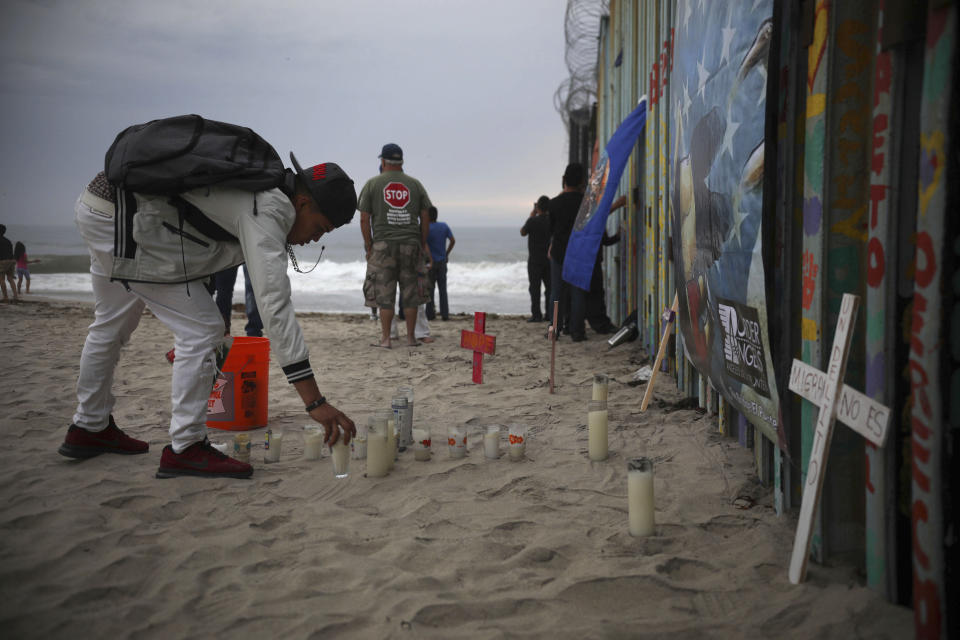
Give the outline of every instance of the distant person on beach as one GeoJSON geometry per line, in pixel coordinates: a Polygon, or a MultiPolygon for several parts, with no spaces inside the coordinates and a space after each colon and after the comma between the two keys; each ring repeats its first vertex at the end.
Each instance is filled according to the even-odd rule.
{"type": "Polygon", "coordinates": [[[531,316],[527,322],[541,322],[545,317],[548,321],[552,319],[551,293],[551,276],[550,261],[547,254],[547,250],[550,242],[550,222],[548,217],[549,197],[543,194],[535,203],[519,234],[528,238],[528,261],[527,266],[531,307],[531,316]],[[540,308],[540,298],[541,282],[543,286],[546,310],[542,315],[540,308]]]}
{"type": "MultiPolygon", "coordinates": [[[[216,304],[223,318],[225,327],[224,335],[231,335],[232,302],[239,266],[234,266],[217,273],[214,278],[216,304]]],[[[256,300],[249,274],[246,265],[243,265],[245,297],[245,312],[248,319],[244,329],[245,335],[249,337],[263,337],[263,324],[257,307],[256,300]]]]}
{"type": "Polygon", "coordinates": [[[216,305],[201,283],[214,274],[241,263],[246,263],[263,321],[272,344],[272,353],[304,403],[309,416],[324,426],[329,445],[338,440],[341,428],[349,440],[355,433],[354,422],[324,399],[316,383],[302,332],[294,313],[287,267],[291,246],[311,243],[351,220],[357,207],[353,181],[333,162],[303,170],[291,153],[295,171],[288,171],[282,186],[254,193],[226,187],[204,186],[179,195],[236,240],[215,239],[190,226],[189,237],[168,197],[118,191],[100,174],[84,189],[76,205],[77,226],[90,251],[95,320],[89,329],[82,353],[77,388],[78,407],[59,452],[66,457],[87,458],[103,453],[144,454],[149,444],[126,435],[113,420],[112,380],[121,349],[128,342],[146,307],[174,334],[176,354],[172,376],[171,444],[163,448],[156,477],[165,478],[182,475],[246,478],[253,474],[251,465],[226,456],[212,446],[206,436],[207,406],[223,344],[224,323],[216,305]],[[121,217],[115,247],[115,215],[121,217]]]}
{"type": "MultiPolygon", "coordinates": [[[[562,192],[548,203],[551,238],[548,254],[550,258],[551,278],[551,310],[555,301],[559,301],[559,315],[557,319],[558,335],[570,331],[568,324],[570,312],[570,286],[562,278],[562,268],[568,241],[580,207],[585,186],[585,174],[583,166],[579,163],[569,163],[566,168],[562,178],[562,192]]],[[[574,341],[585,340],[585,336],[571,335],[574,341]]]]}
{"type": "Polygon", "coordinates": [[[430,281],[430,298],[426,304],[426,318],[433,321],[436,316],[434,305],[435,286],[439,297],[439,311],[443,321],[449,321],[449,312],[447,290],[447,263],[449,255],[455,244],[454,235],[446,223],[437,221],[438,212],[436,207],[432,206],[427,209],[430,220],[427,243],[434,264],[429,271],[430,281]]]}
{"type": "Polygon", "coordinates": [[[28,264],[39,262],[39,260],[29,260],[26,252],[25,245],[19,241],[15,243],[14,253],[14,257],[16,264],[17,281],[16,285],[17,293],[22,293],[22,282],[26,279],[26,293],[30,294],[30,285],[31,281],[28,264]]]}
{"type": "Polygon", "coordinates": [[[9,239],[5,237],[6,229],[5,225],[0,224],[0,288],[2,288],[2,302],[9,302],[10,299],[7,293],[7,283],[9,282],[14,301],[19,301],[18,292],[15,282],[15,269],[16,261],[14,257],[13,245],[9,239]]]}
{"type": "Polygon", "coordinates": [[[403,297],[408,346],[417,346],[415,331],[417,307],[428,299],[427,274],[432,262],[427,241],[429,225],[428,209],[432,204],[424,187],[419,181],[403,171],[403,151],[398,145],[390,143],[383,146],[380,156],[380,174],[368,180],[361,191],[358,204],[361,215],[361,226],[367,262],[367,269],[363,290],[366,306],[379,308],[381,339],[375,346],[391,349],[391,329],[398,286],[403,297]]]}

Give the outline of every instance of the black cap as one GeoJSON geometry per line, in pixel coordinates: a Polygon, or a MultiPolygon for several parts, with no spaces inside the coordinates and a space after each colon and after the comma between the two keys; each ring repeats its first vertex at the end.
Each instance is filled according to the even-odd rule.
{"type": "Polygon", "coordinates": [[[392,143],[388,143],[383,146],[379,157],[385,160],[396,162],[403,162],[403,153],[401,148],[399,145],[392,143]]]}
{"type": "Polygon", "coordinates": [[[314,165],[305,171],[301,167],[292,151],[289,156],[298,176],[314,199],[322,213],[337,227],[343,226],[351,221],[356,210],[357,198],[352,179],[336,164],[331,162],[314,165]]]}

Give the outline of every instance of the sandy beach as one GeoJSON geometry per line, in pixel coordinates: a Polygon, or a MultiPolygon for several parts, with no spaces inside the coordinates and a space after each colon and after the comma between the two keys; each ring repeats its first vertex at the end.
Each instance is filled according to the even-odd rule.
{"type": "MultiPolygon", "coordinates": [[[[121,358],[115,381],[117,424],[152,447],[147,455],[69,460],[56,453],[75,408],[74,388],[81,348],[93,310],[85,305],[30,301],[0,306],[0,343],[9,374],[0,402],[3,447],[0,468],[0,627],[7,638],[343,637],[348,638],[770,638],[912,638],[912,611],[888,604],[851,567],[810,565],[807,582],[795,587],[786,578],[797,516],[776,516],[771,492],[756,482],[750,451],[716,432],[716,418],[683,403],[671,376],[657,379],[655,400],[644,414],[638,411],[644,387],[628,385],[633,373],[650,359],[633,342],[608,351],[604,338],[591,333],[585,343],[558,342],[556,393],[548,394],[549,350],[544,324],[529,324],[519,317],[487,317],[487,332],[497,337],[497,355],[485,357],[485,384],[471,383],[471,353],[459,347],[460,331],[474,326],[471,316],[431,324],[435,342],[415,348],[376,349],[377,326],[367,315],[303,315],[301,321],[322,392],[359,424],[376,408],[387,408],[397,384],[414,385],[415,427],[432,429],[433,459],[418,463],[407,450],[387,478],[366,478],[362,461],[353,461],[349,479],[334,480],[329,454],[316,462],[303,459],[302,426],[310,422],[275,362],[270,369],[270,427],[287,431],[279,464],[263,464],[263,429],[252,430],[254,474],[252,480],[155,479],[161,448],[168,443],[170,368],[163,356],[173,337],[155,318],[146,314],[121,358]],[[627,533],[626,459],[645,454],[655,462],[656,533],[645,539],[627,533]],[[594,371],[609,373],[609,460],[591,463],[587,458],[587,408],[594,371]],[[485,460],[481,433],[488,424],[527,423],[530,434],[525,461],[485,460]],[[445,429],[457,424],[468,427],[468,457],[449,458],[445,429]]],[[[211,441],[229,442],[233,433],[210,430],[211,441]]]]}

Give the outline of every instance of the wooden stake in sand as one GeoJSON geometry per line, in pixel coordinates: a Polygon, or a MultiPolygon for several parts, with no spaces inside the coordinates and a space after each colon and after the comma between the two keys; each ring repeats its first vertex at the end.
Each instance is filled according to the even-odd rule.
{"type": "MultiPolygon", "coordinates": [[[[845,392],[843,381],[848,357],[853,325],[859,303],[859,296],[844,293],[843,297],[828,368],[822,386],[822,400],[816,426],[813,444],[808,465],[800,513],[789,571],[790,582],[796,585],[805,579],[815,511],[820,498],[834,423],[838,415],[838,406],[843,406],[842,413],[848,418],[859,424],[861,411],[860,406],[864,408],[864,431],[875,435],[863,434],[871,440],[882,445],[889,416],[889,409],[870,401],[854,408],[855,396],[845,392]]],[[[792,371],[790,389],[794,388],[792,371]]],[[[809,369],[808,365],[799,363],[809,369]]]]}
{"type": "Polygon", "coordinates": [[[648,384],[643,397],[640,409],[641,412],[645,411],[652,397],[652,392],[655,380],[665,353],[666,348],[669,341],[670,330],[675,320],[678,307],[678,297],[675,293],[675,297],[671,308],[668,314],[664,314],[664,331],[648,384]]]}
{"type": "Polygon", "coordinates": [[[484,334],[486,313],[482,312],[475,312],[474,331],[463,330],[461,336],[461,347],[473,350],[473,383],[482,384],[483,380],[483,354],[495,355],[495,336],[484,334]]]}
{"type": "Polygon", "coordinates": [[[549,332],[551,341],[550,379],[549,380],[549,393],[553,395],[554,389],[555,355],[557,337],[558,309],[559,301],[555,299],[554,304],[552,322],[549,332]]]}

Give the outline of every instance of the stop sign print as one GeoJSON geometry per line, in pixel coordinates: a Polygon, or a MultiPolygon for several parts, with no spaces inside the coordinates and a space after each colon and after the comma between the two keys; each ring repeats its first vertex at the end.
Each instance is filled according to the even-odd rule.
{"type": "Polygon", "coordinates": [[[399,182],[391,182],[384,187],[384,199],[386,203],[395,208],[403,208],[410,202],[410,192],[407,186],[399,182]]]}

